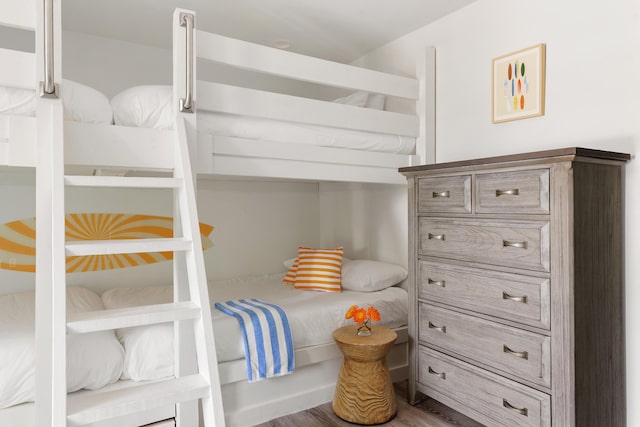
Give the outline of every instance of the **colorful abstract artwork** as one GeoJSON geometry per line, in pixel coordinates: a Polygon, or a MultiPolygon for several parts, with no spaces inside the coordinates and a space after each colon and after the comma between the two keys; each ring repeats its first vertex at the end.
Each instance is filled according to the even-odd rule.
{"type": "MultiPolygon", "coordinates": [[[[134,239],[149,238],[169,238],[173,236],[173,217],[111,213],[78,213],[66,215],[66,241],[85,240],[134,239]]],[[[36,234],[35,217],[6,223],[0,226],[0,268],[25,272],[35,272],[36,234]]],[[[173,259],[173,252],[153,253],[116,254],[66,257],[67,273],[97,271],[122,268],[154,263],[173,259]]],[[[208,237],[214,227],[200,222],[200,231],[203,249],[208,249],[214,245],[208,237]]]]}
{"type": "Polygon", "coordinates": [[[545,44],[540,44],[535,46],[495,58],[492,62],[492,122],[496,123],[544,115],[545,63],[545,44]]]}

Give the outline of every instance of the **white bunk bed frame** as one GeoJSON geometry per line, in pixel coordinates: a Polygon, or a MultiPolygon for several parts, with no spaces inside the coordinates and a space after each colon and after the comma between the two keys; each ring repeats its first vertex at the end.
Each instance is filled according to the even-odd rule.
{"type": "MultiPolygon", "coordinates": [[[[193,148],[197,156],[196,171],[198,175],[233,176],[310,180],[406,184],[405,180],[397,171],[398,167],[432,163],[435,157],[435,50],[429,47],[417,65],[417,78],[402,77],[297,54],[196,30],[194,47],[197,58],[216,62],[241,69],[323,85],[399,97],[416,101],[416,115],[374,110],[204,81],[194,82],[194,99],[197,110],[209,111],[324,126],[409,136],[417,138],[415,155],[394,154],[218,136],[200,133],[193,148]]],[[[67,122],[65,126],[65,164],[101,168],[128,166],[132,169],[165,170],[173,167],[172,132],[164,130],[67,122]],[[128,159],[121,159],[123,150],[127,152],[128,159]]],[[[35,117],[0,116],[0,166],[35,167],[35,117]]],[[[2,85],[31,88],[36,78],[36,55],[0,48],[2,63],[13,65],[3,70],[2,85]]],[[[0,18],[0,24],[35,30],[35,15],[18,0],[7,0],[0,18]]],[[[184,74],[184,65],[177,63],[174,68],[184,74]]],[[[181,44],[173,49],[177,52],[187,47],[181,44]]]]}
{"type": "MultiPolygon", "coordinates": [[[[181,59],[190,54],[189,40],[174,18],[174,99],[184,98],[184,88],[191,84],[196,110],[214,111],[318,125],[417,136],[416,155],[399,155],[300,145],[274,141],[259,141],[197,133],[192,125],[187,130],[194,166],[199,175],[402,184],[406,181],[397,171],[398,167],[434,162],[435,153],[435,50],[429,47],[417,67],[417,79],[395,76],[291,53],[196,30],[191,46],[194,54],[185,62],[181,59]],[[365,91],[415,100],[417,115],[409,115],[367,109],[195,80],[187,71],[195,72],[196,58],[204,59],[258,72],[336,87],[365,91]]],[[[69,122],[62,123],[61,108],[59,115],[48,122],[41,117],[0,116],[0,166],[35,168],[37,155],[44,155],[38,140],[52,137],[41,134],[57,128],[65,140],[64,164],[95,168],[123,167],[134,170],[166,171],[174,167],[173,131],[69,122]]],[[[342,355],[334,343],[296,350],[296,374],[251,384],[247,383],[244,359],[218,364],[227,424],[232,425],[251,425],[286,414],[309,408],[331,400],[342,355]]],[[[43,81],[40,48],[44,43],[37,14],[43,11],[31,1],[5,0],[0,16],[0,25],[36,30],[36,55],[0,48],[0,63],[13,65],[0,71],[0,85],[33,89],[35,82],[43,81]]],[[[388,359],[394,382],[407,377],[407,328],[399,328],[399,338],[388,359]]],[[[48,314],[64,317],[64,303],[43,293],[38,300],[47,301],[48,314]]],[[[190,416],[170,408],[148,414],[145,423],[160,420],[175,412],[178,420],[190,416]]],[[[56,361],[41,353],[41,363],[52,365],[56,361]]],[[[54,25],[60,26],[60,10],[58,5],[54,15],[54,25]]],[[[58,30],[53,41],[56,47],[61,46],[58,30]]],[[[118,426],[137,425],[140,421],[129,424],[119,420],[118,426]]],[[[51,375],[66,375],[52,369],[51,375]]],[[[56,68],[61,69],[58,54],[56,68]]]]}

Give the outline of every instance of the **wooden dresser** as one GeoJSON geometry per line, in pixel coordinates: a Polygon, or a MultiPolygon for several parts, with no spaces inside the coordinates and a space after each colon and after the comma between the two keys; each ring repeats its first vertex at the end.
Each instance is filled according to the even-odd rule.
{"type": "Polygon", "coordinates": [[[623,262],[623,167],[630,155],[579,148],[569,148],[535,153],[403,168],[399,171],[407,176],[409,192],[410,349],[409,400],[414,402],[419,391],[488,426],[618,427],[626,425],[623,262]]]}

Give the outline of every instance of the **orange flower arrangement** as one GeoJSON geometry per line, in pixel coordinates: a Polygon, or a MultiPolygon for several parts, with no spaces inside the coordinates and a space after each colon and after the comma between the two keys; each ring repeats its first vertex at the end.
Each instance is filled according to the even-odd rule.
{"type": "Polygon", "coordinates": [[[355,322],[361,324],[357,331],[358,335],[363,336],[367,336],[371,334],[371,327],[370,325],[371,321],[377,322],[381,320],[380,312],[373,306],[369,306],[367,309],[354,305],[349,308],[345,314],[345,319],[353,319],[355,322]]]}

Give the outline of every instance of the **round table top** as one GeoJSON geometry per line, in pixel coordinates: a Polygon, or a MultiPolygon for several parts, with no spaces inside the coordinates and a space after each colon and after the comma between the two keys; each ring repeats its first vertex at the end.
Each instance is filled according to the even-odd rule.
{"type": "Polygon", "coordinates": [[[397,338],[397,333],[391,329],[383,326],[371,326],[372,334],[369,336],[361,336],[357,335],[358,324],[353,325],[342,327],[335,330],[332,335],[335,340],[340,343],[356,346],[374,346],[387,345],[394,342],[397,338]]]}

